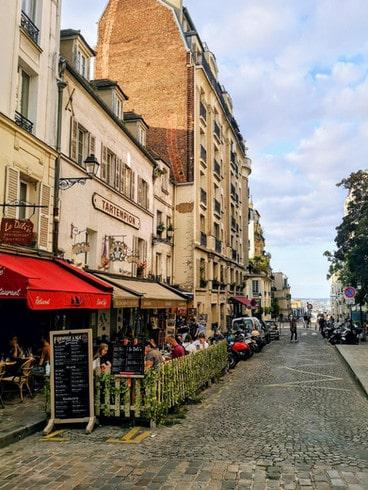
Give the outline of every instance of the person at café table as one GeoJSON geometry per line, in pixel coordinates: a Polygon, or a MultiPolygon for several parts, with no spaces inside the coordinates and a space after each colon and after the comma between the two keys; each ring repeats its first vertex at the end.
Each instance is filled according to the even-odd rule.
{"type": "Polygon", "coordinates": [[[145,368],[150,368],[157,369],[158,366],[164,361],[163,357],[160,352],[159,352],[153,339],[151,339],[145,342],[145,368]]]}
{"type": "Polygon", "coordinates": [[[50,345],[48,341],[45,337],[42,337],[41,341],[42,343],[41,353],[38,365],[40,366],[44,366],[48,360],[49,362],[50,360],[50,345]]]}
{"type": "Polygon", "coordinates": [[[10,346],[9,356],[11,361],[18,359],[16,358],[20,358],[23,356],[23,352],[18,342],[18,338],[15,336],[13,336],[10,340],[9,342],[10,346]]]}
{"type": "Polygon", "coordinates": [[[179,344],[173,336],[166,336],[165,341],[168,346],[170,349],[171,355],[169,356],[165,356],[165,360],[172,360],[180,357],[184,357],[185,356],[185,352],[183,347],[179,344]]]}
{"type": "Polygon", "coordinates": [[[98,366],[99,367],[103,370],[107,367],[111,367],[111,364],[107,357],[108,349],[108,344],[104,343],[100,343],[102,344],[99,344],[98,349],[94,357],[93,362],[93,367],[95,370],[98,366]]]}
{"type": "Polygon", "coordinates": [[[206,341],[205,335],[202,331],[199,335],[197,340],[193,342],[193,344],[196,348],[198,350],[206,349],[208,348],[208,344],[206,341]]]}

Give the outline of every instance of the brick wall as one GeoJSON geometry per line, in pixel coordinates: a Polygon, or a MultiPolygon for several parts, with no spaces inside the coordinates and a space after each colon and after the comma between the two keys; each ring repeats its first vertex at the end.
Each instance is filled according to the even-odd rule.
{"type": "Polygon", "coordinates": [[[163,158],[171,163],[174,178],[179,182],[185,182],[193,179],[192,160],[193,136],[193,68],[187,65],[188,53],[174,16],[173,10],[156,0],[111,0],[108,5],[99,23],[95,78],[108,78],[117,81],[129,98],[124,107],[124,111],[133,111],[142,115],[150,128],[147,137],[147,147],[153,149],[163,158]]]}

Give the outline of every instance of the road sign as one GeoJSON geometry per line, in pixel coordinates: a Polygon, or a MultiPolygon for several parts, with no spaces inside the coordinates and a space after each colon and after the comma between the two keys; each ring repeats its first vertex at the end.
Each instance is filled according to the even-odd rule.
{"type": "Polygon", "coordinates": [[[356,293],[356,291],[354,287],[349,286],[345,288],[343,294],[344,292],[344,297],[347,299],[351,299],[355,297],[356,293]]]}
{"type": "Polygon", "coordinates": [[[309,303],[307,303],[307,309],[312,310],[313,309],[313,305],[309,303]]]}

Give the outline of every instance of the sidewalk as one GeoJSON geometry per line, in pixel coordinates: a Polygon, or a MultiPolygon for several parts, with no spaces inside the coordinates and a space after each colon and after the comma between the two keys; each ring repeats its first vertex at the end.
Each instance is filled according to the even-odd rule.
{"type": "Polygon", "coordinates": [[[367,396],[368,396],[368,342],[362,342],[358,345],[337,345],[335,346],[349,367],[352,373],[360,385],[367,396]]]}
{"type": "MultiPolygon", "coordinates": [[[[10,400],[5,400],[5,408],[0,410],[0,449],[10,444],[24,438],[33,433],[43,430],[47,424],[47,416],[44,409],[44,398],[42,393],[38,393],[32,400],[28,395],[24,395],[24,401],[22,404],[16,396],[10,400]]],[[[358,345],[335,345],[336,348],[349,367],[354,376],[368,397],[368,342],[363,342],[358,345]]]]}
{"type": "Polygon", "coordinates": [[[15,396],[8,400],[4,399],[5,409],[0,408],[0,449],[10,444],[26,437],[31,434],[44,429],[46,425],[47,416],[44,409],[45,405],[44,397],[42,393],[37,393],[32,400],[28,394],[24,394],[24,403],[20,402],[19,396],[15,396]]]}

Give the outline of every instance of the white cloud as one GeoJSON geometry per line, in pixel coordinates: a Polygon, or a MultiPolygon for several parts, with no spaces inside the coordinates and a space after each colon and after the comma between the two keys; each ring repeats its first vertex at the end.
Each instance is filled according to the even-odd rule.
{"type": "MultiPolygon", "coordinates": [[[[253,160],[250,186],[254,204],[260,213],[268,250],[272,255],[272,263],[275,270],[281,270],[289,276],[293,296],[328,296],[328,284],[325,279],[329,264],[322,255],[326,249],[334,250],[335,227],[341,222],[345,192],[335,184],[355,170],[367,167],[368,141],[368,38],[365,30],[368,16],[368,3],[361,0],[340,1],[332,0],[309,0],[305,2],[290,0],[233,0],[225,4],[222,0],[185,0],[184,2],[202,39],[214,53],[218,62],[220,83],[226,87],[233,100],[235,116],[249,148],[248,155],[253,160]]],[[[107,0],[63,0],[63,27],[79,28],[93,47],[96,37],[96,23],[107,4],[107,0]]]]}

